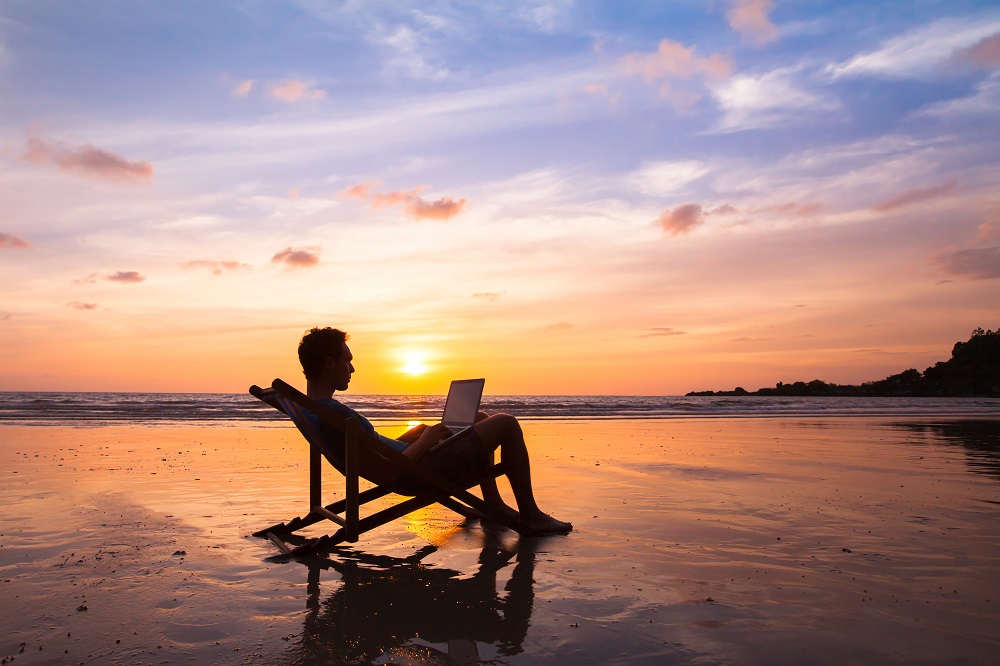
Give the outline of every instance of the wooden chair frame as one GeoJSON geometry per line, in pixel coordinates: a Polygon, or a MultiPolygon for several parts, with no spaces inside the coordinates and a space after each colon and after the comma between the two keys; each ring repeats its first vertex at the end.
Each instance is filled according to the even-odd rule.
{"type": "Polygon", "coordinates": [[[520,521],[496,510],[467,490],[488,478],[495,478],[507,472],[503,462],[493,465],[484,475],[468,483],[456,484],[416,461],[412,460],[360,428],[357,419],[343,417],[279,379],[275,379],[270,388],[250,387],[251,394],[288,415],[310,445],[309,514],[253,532],[256,537],[267,538],[286,556],[296,557],[320,553],[342,542],[357,542],[361,534],[431,504],[438,503],[465,517],[487,517],[525,536],[535,536],[536,532],[520,521]],[[395,488],[395,483],[406,472],[424,482],[427,490],[363,518],[359,510],[365,504],[393,493],[405,495],[395,488]],[[327,505],[322,504],[322,459],[324,455],[343,473],[345,479],[344,498],[327,505]],[[345,433],[343,469],[335,465],[336,457],[306,411],[345,433]],[[284,540],[295,532],[324,520],[330,520],[340,527],[334,534],[315,538],[294,548],[284,540]],[[362,491],[358,490],[360,477],[376,483],[375,487],[362,491]]]}

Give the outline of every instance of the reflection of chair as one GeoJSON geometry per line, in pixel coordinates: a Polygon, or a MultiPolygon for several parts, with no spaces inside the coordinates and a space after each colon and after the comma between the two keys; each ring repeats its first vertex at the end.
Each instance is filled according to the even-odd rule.
{"type": "Polygon", "coordinates": [[[355,551],[345,551],[339,559],[305,558],[299,561],[308,566],[307,609],[300,639],[289,642],[287,663],[306,664],[350,663],[441,663],[481,663],[478,653],[481,645],[491,646],[501,658],[522,653],[530,622],[534,602],[533,580],[538,540],[519,540],[517,544],[505,546],[488,533],[479,558],[479,567],[471,574],[425,564],[421,560],[438,549],[430,545],[405,558],[374,556],[355,551]],[[332,568],[340,574],[340,583],[319,584],[321,571],[332,568]],[[502,591],[498,589],[498,573],[516,557],[516,563],[506,582],[501,579],[502,591]],[[333,588],[333,592],[323,598],[320,591],[333,588]]]}
{"type": "Polygon", "coordinates": [[[457,482],[444,477],[405,456],[358,427],[357,418],[346,419],[279,379],[275,379],[270,390],[252,386],[249,393],[286,413],[310,444],[310,511],[307,515],[260,530],[253,535],[270,539],[284,555],[298,556],[319,552],[344,541],[356,542],[361,534],[431,504],[439,503],[466,517],[473,515],[486,516],[524,535],[534,535],[533,531],[521,522],[495,510],[467,490],[487,478],[494,478],[506,473],[503,463],[495,464],[481,477],[457,482]],[[345,476],[344,499],[324,506],[321,499],[321,454],[345,476]],[[333,521],[341,527],[336,533],[314,539],[293,549],[284,540],[296,531],[324,520],[333,521]],[[360,506],[392,493],[411,497],[366,517],[360,515],[360,506]],[[327,424],[344,433],[344,448],[340,450],[325,438],[309,416],[310,412],[327,424]],[[375,487],[359,492],[359,477],[374,483],[375,487]],[[404,475],[411,481],[415,478],[420,482],[419,492],[414,493],[409,481],[401,485],[404,475]]]}

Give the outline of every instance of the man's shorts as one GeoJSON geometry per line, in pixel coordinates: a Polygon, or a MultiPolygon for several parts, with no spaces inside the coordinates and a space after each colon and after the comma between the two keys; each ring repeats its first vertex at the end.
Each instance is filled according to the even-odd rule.
{"type": "MultiPolygon", "coordinates": [[[[417,462],[453,482],[461,484],[477,480],[489,470],[493,462],[493,451],[488,448],[473,427],[441,447],[422,456],[417,462]]],[[[428,484],[412,473],[405,473],[394,485],[394,490],[402,494],[413,495],[432,489],[428,484]]]]}

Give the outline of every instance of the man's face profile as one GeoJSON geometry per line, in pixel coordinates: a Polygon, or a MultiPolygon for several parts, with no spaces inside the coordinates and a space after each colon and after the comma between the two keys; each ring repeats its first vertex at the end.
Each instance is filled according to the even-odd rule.
{"type": "Polygon", "coordinates": [[[352,375],[355,370],[352,362],[353,356],[347,344],[343,343],[340,355],[337,357],[331,356],[326,359],[327,369],[330,374],[331,382],[335,390],[343,391],[347,390],[352,375]]]}

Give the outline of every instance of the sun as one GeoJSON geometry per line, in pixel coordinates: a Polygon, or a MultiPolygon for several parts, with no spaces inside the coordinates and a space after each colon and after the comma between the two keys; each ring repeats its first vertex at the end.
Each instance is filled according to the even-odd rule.
{"type": "Polygon", "coordinates": [[[418,353],[409,353],[405,355],[405,363],[400,370],[405,373],[414,376],[421,375],[427,372],[427,366],[424,361],[426,357],[422,354],[418,353]]]}

